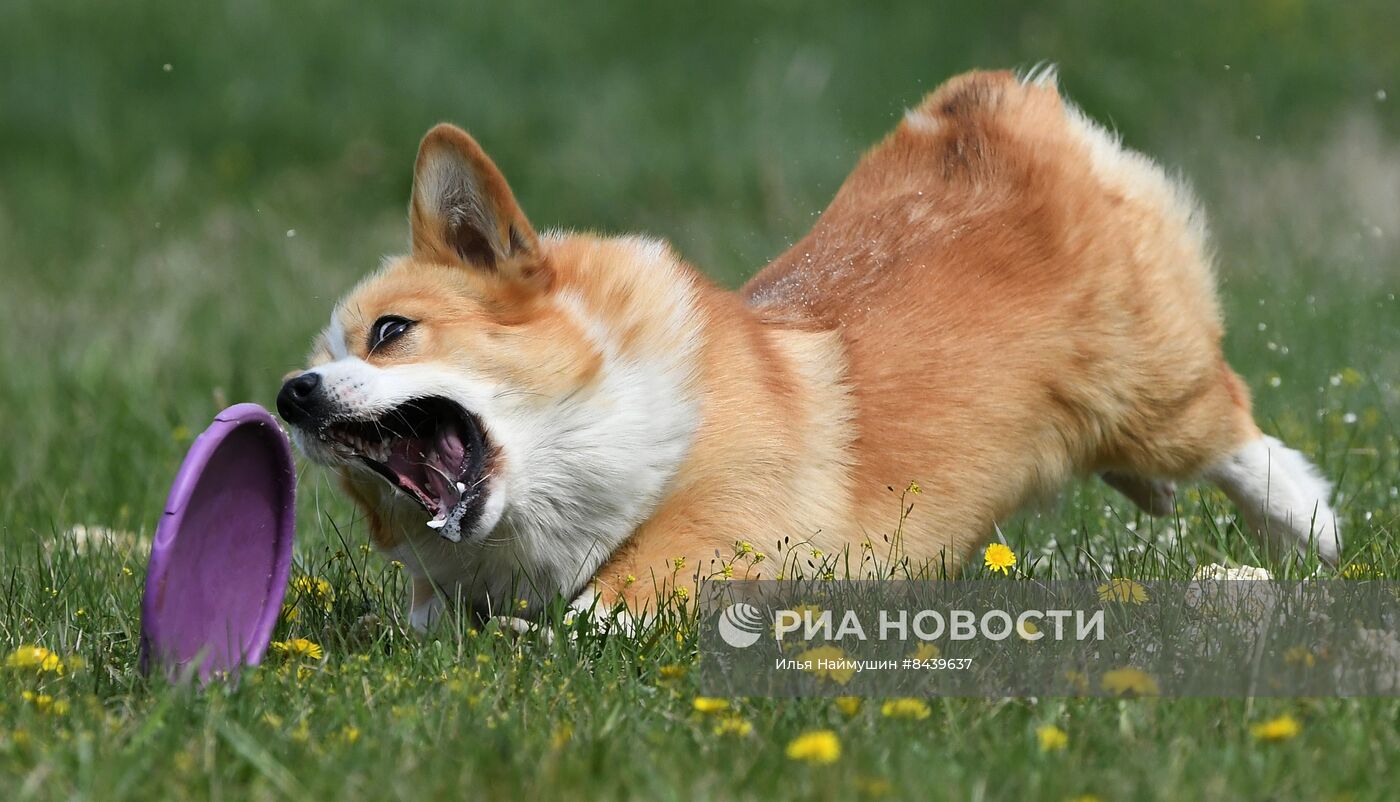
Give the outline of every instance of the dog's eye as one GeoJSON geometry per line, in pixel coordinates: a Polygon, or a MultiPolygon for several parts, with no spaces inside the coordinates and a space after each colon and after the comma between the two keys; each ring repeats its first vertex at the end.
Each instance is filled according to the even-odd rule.
{"type": "Polygon", "coordinates": [[[414,325],[414,321],[395,315],[386,315],[379,318],[370,329],[368,349],[371,353],[377,349],[392,342],[401,336],[414,325]]]}

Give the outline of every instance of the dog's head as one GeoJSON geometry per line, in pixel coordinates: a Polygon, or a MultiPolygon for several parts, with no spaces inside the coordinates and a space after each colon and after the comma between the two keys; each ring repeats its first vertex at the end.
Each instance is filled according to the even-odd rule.
{"type": "Polygon", "coordinates": [[[335,467],[353,483],[397,488],[383,500],[398,519],[423,523],[451,541],[483,542],[506,515],[533,522],[531,527],[601,540],[589,527],[622,530],[671,475],[694,425],[694,408],[680,397],[676,358],[694,336],[689,328],[689,273],[664,246],[635,238],[609,239],[585,236],[537,236],[498,169],[468,134],[442,124],[426,134],[417,156],[410,209],[411,254],[389,260],[338,304],[311,354],[309,367],[286,378],[276,403],[301,449],[314,460],[335,467]],[[636,297],[639,320],[616,323],[636,297]]]}
{"type": "Polygon", "coordinates": [[[412,254],[391,260],[351,292],[335,309],[329,326],[316,341],[308,369],[287,379],[278,395],[278,407],[305,453],[323,464],[380,475],[429,515],[429,525],[453,541],[494,527],[503,506],[497,479],[508,456],[501,447],[511,415],[500,412],[503,393],[554,395],[583,381],[601,358],[585,336],[546,302],[554,277],[536,234],[518,206],[503,176],[472,138],[455,127],[441,125],[427,134],[417,157],[410,211],[412,254]]]}

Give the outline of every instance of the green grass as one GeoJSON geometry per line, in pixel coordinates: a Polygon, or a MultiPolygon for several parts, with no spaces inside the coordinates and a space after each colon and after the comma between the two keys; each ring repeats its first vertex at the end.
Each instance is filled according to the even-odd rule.
{"type": "MultiPolygon", "coordinates": [[[[1251,386],[1265,428],[1314,456],[1337,483],[1349,561],[1400,576],[1400,388],[1400,50],[1392,46],[1400,10],[1393,2],[1096,3],[908,4],[711,3],[692,11],[660,4],[421,3],[402,13],[332,4],[117,2],[16,0],[0,8],[0,441],[0,652],[40,643],[69,663],[63,677],[0,670],[0,795],[7,799],[363,799],[612,797],[691,798],[907,798],[1390,799],[1400,755],[1400,703],[1389,700],[935,700],[925,721],[885,719],[874,702],[850,719],[828,700],[733,700],[752,733],[716,736],[714,716],[693,712],[694,672],[671,676],[694,660],[692,636],[667,629],[553,645],[455,628],[426,643],[404,633],[400,572],[364,551],[365,530],[319,470],[302,471],[298,571],[330,582],[334,602],[310,605],[278,635],[313,638],[327,655],[301,677],[295,661],[274,660],[237,687],[198,693],[143,683],[134,669],[145,546],[189,437],[228,401],[272,402],[280,374],[295,366],[338,295],[406,239],[404,211],[415,141],[431,123],[448,118],[471,129],[500,163],[536,225],[655,233],[731,287],[803,233],[859,154],[937,81],[964,68],[1059,62],[1065,90],[1134,145],[1193,178],[1212,216],[1228,319],[1227,354],[1251,386]],[[782,749],[800,731],[831,727],[845,752],[831,767],[790,762],[782,749]],[[1302,721],[1302,734],[1281,744],[1256,743],[1248,725],[1284,712],[1302,721]],[[1052,721],[1070,735],[1065,751],[1041,754],[1033,730],[1052,721]],[[75,526],[127,533],[109,544],[78,546],[75,526]],[[24,690],[56,700],[42,712],[24,690]]],[[[1293,576],[1310,567],[1267,562],[1239,532],[1233,510],[1214,494],[1183,493],[1179,521],[1150,522],[1095,484],[1003,527],[1025,566],[1041,576],[1187,577],[1197,562],[1261,563],[1293,576]]]]}

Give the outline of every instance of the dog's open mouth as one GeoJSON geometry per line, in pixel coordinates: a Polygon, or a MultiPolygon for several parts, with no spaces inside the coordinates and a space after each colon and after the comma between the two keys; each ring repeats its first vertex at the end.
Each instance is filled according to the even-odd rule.
{"type": "Polygon", "coordinates": [[[428,525],[453,542],[460,540],[463,531],[469,531],[481,512],[488,449],[484,432],[477,418],[446,398],[432,397],[409,401],[374,419],[333,423],[321,431],[321,438],[350,451],[353,456],[425,509],[431,517],[428,525]]]}

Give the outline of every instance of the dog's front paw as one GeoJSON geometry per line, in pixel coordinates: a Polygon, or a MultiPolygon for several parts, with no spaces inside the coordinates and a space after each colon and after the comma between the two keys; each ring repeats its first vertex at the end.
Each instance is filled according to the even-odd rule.
{"type": "Polygon", "coordinates": [[[545,643],[552,644],[554,640],[554,632],[550,628],[525,619],[511,616],[495,616],[487,622],[488,629],[493,626],[497,627],[498,631],[516,636],[526,635],[532,633],[538,633],[545,643]]]}
{"type": "Polygon", "coordinates": [[[446,608],[442,599],[435,595],[429,595],[422,601],[411,608],[409,612],[409,623],[413,633],[421,637],[425,636],[438,625],[442,618],[446,608]]]}
{"type": "Polygon", "coordinates": [[[635,634],[637,622],[623,607],[608,607],[592,588],[588,588],[581,592],[570,604],[564,618],[564,623],[572,629],[581,617],[598,633],[618,632],[629,636],[635,634]]]}

